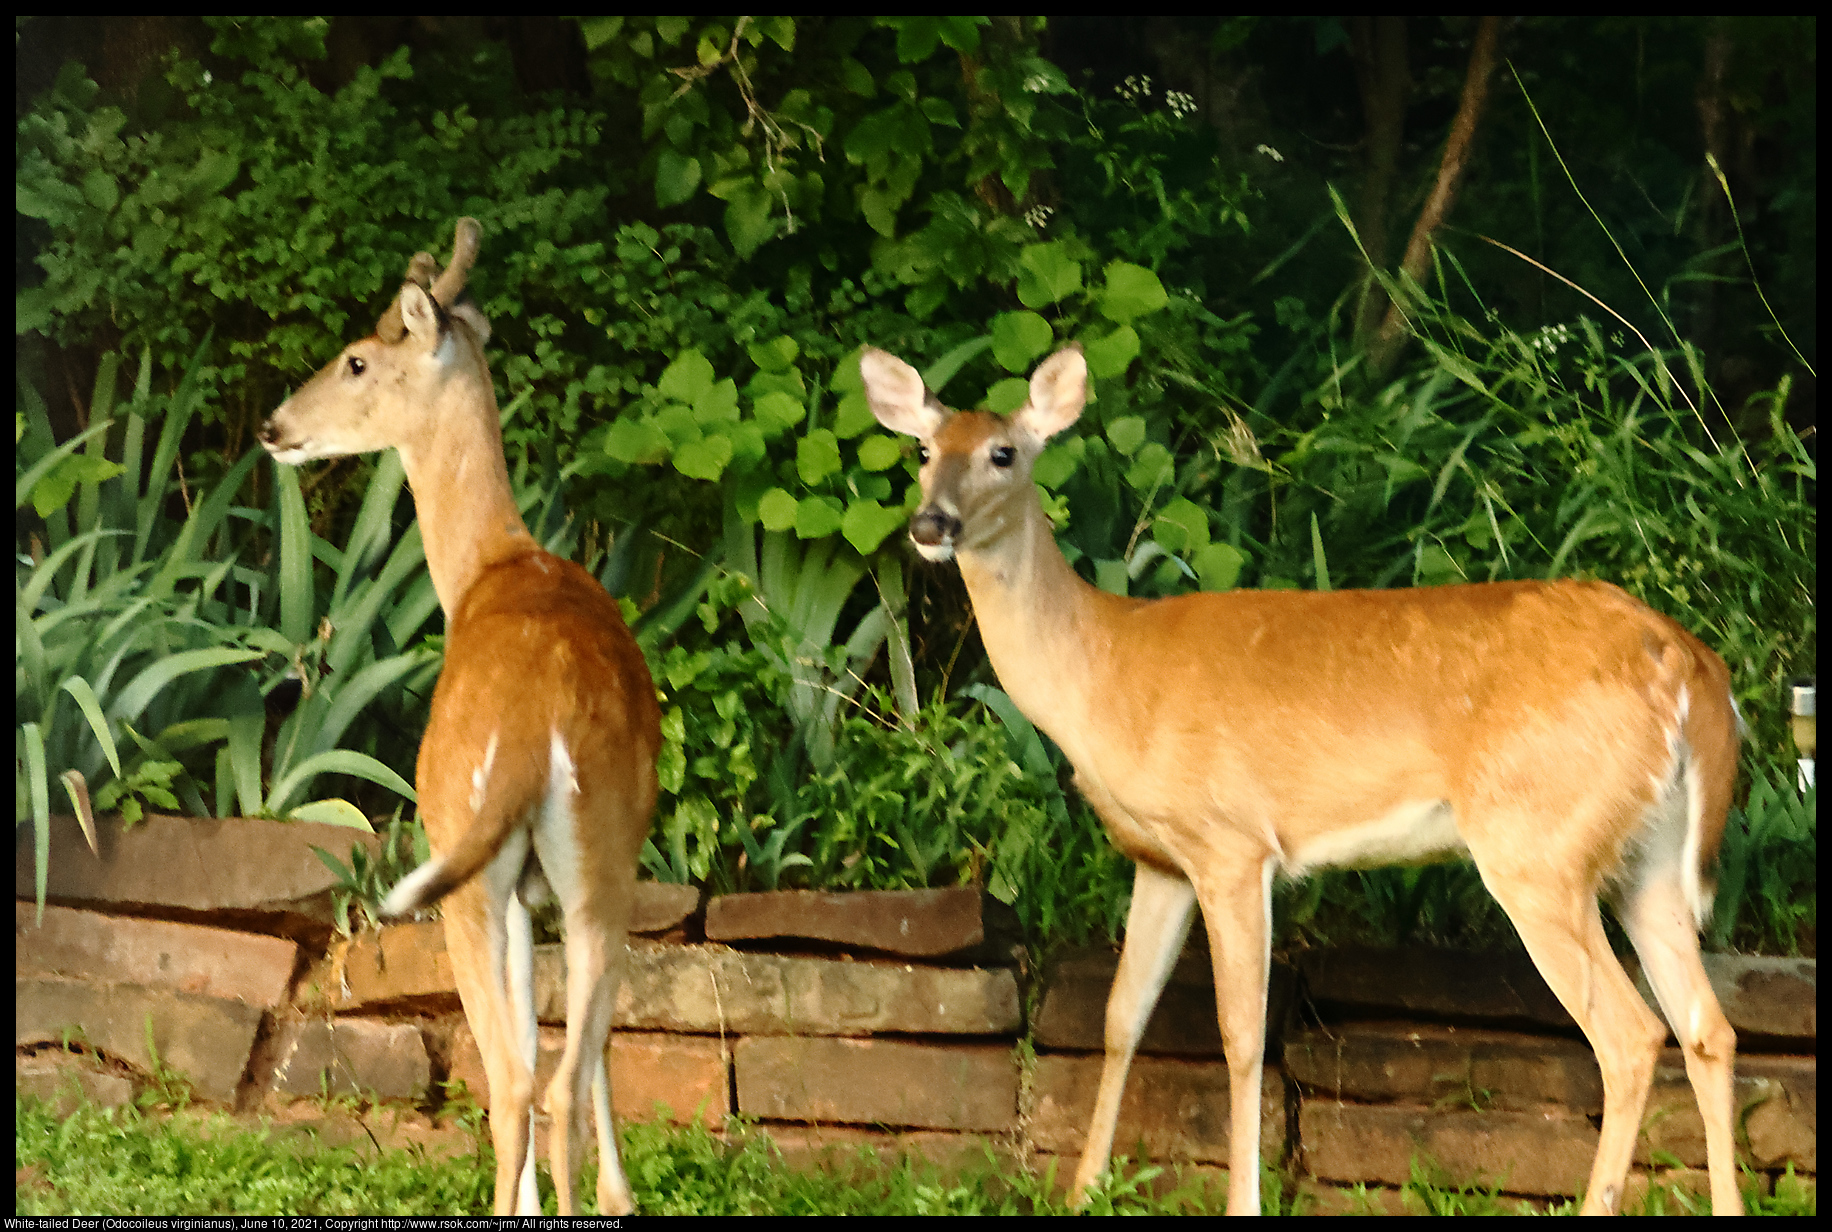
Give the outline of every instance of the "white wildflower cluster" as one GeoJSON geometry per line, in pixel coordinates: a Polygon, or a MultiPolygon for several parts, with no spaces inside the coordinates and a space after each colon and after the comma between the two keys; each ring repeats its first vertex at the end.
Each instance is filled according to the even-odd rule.
{"type": "Polygon", "coordinates": [[[1531,350],[1544,352],[1548,356],[1555,355],[1560,347],[1570,342],[1572,337],[1569,327],[1563,324],[1543,327],[1530,337],[1529,343],[1531,350]]]}
{"type": "Polygon", "coordinates": [[[1116,89],[1116,93],[1126,102],[1135,102],[1141,98],[1149,97],[1151,92],[1151,80],[1149,76],[1140,76],[1128,75],[1116,89]]]}
{"type": "Polygon", "coordinates": [[[1266,156],[1277,162],[1284,162],[1283,155],[1273,147],[1263,143],[1256,146],[1256,152],[1266,156]]]}
{"type": "Polygon", "coordinates": [[[1180,119],[1185,118],[1196,110],[1196,103],[1192,95],[1177,91],[1168,91],[1165,97],[1166,104],[1173,114],[1180,119]]]}
{"type": "Polygon", "coordinates": [[[1050,215],[1054,213],[1053,207],[1041,204],[1034,206],[1024,214],[1024,221],[1035,230],[1041,231],[1046,225],[1050,215]]]}

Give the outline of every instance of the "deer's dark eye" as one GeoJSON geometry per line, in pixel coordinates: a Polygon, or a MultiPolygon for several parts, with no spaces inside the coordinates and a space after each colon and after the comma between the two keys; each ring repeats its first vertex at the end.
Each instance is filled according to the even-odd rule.
{"type": "Polygon", "coordinates": [[[917,452],[920,465],[927,465],[930,459],[930,450],[925,446],[919,445],[917,452]]]}
{"type": "Polygon", "coordinates": [[[995,466],[1002,469],[1011,467],[1015,460],[1015,448],[1008,446],[997,446],[990,451],[990,459],[995,466]]]}
{"type": "Polygon", "coordinates": [[[348,361],[348,369],[351,376],[359,376],[363,374],[366,369],[366,363],[360,356],[351,356],[348,361]]]}

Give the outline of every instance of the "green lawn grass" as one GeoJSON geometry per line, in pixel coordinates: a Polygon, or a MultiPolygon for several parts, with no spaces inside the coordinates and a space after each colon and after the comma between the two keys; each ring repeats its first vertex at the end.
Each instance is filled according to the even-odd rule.
{"type": "MultiPolygon", "coordinates": [[[[103,1111],[85,1107],[61,1119],[44,1101],[16,1097],[16,1210],[31,1215],[319,1214],[484,1214],[490,1212],[493,1172],[487,1135],[480,1135],[475,1155],[442,1156],[417,1149],[376,1150],[327,1145],[245,1125],[226,1116],[180,1117],[129,1108],[103,1111]]],[[[887,1162],[863,1151],[849,1169],[800,1171],[787,1167],[764,1133],[751,1130],[718,1137],[699,1127],[676,1128],[658,1123],[624,1125],[625,1162],[639,1207],[644,1213],[694,1215],[1033,1215],[1070,1213],[1055,1194],[1052,1175],[1001,1170],[995,1161],[947,1175],[923,1163],[887,1162]]],[[[1090,1203],[1091,1214],[1220,1214],[1226,1198],[1221,1186],[1153,1166],[1122,1164],[1090,1203]]],[[[1403,1195],[1410,1210],[1440,1214],[1533,1214],[1528,1205],[1487,1189],[1435,1182],[1421,1172],[1403,1195]]],[[[1814,1214],[1817,1202],[1809,1191],[1783,1198],[1746,1196],[1752,1214],[1814,1214]]],[[[1656,1186],[1641,1214],[1705,1214],[1702,1200],[1656,1186]]],[[[1267,1214],[1305,1214],[1306,1200],[1286,1201],[1290,1180],[1268,1172],[1264,1179],[1267,1214]]],[[[543,1170],[542,1189],[549,1212],[554,1202],[543,1170]]],[[[1572,1213],[1575,1204],[1561,1203],[1548,1213],[1572,1213]]],[[[589,1164],[581,1193],[593,1192],[589,1164]]]]}

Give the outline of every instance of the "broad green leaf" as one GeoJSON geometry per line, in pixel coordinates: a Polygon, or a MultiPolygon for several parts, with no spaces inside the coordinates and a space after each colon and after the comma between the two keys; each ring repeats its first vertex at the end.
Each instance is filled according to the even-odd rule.
{"type": "Polygon", "coordinates": [[[160,658],[139,673],[116,697],[109,711],[118,719],[135,720],[158,692],[180,676],[197,671],[214,669],[261,658],[263,651],[234,648],[214,648],[186,651],[160,658]]]}
{"type": "Polygon", "coordinates": [[[733,453],[732,441],[724,435],[710,434],[700,440],[683,445],[676,450],[673,460],[677,470],[691,478],[714,481],[721,476],[733,453]]]}
{"type": "Polygon", "coordinates": [[[1084,352],[1090,373],[1097,378],[1114,378],[1122,376],[1130,363],[1140,352],[1140,340],[1131,325],[1121,325],[1106,337],[1084,344],[1084,352]]]}
{"type": "Polygon", "coordinates": [[[1181,554],[1200,550],[1208,545],[1209,527],[1206,512],[1199,506],[1186,498],[1180,497],[1172,501],[1159,513],[1152,527],[1154,539],[1168,551],[1181,554]]]}
{"type": "Polygon", "coordinates": [[[1125,476],[1127,481],[1135,490],[1148,495],[1168,483],[1173,475],[1174,459],[1166,447],[1156,442],[1147,442],[1139,450],[1125,476]]]}
{"type": "Polygon", "coordinates": [[[1144,419],[1138,416],[1126,416],[1108,423],[1107,436],[1114,447],[1121,455],[1129,457],[1136,453],[1146,439],[1146,425],[1144,419]]]}
{"type": "Polygon", "coordinates": [[[773,197],[761,184],[749,183],[731,197],[725,211],[724,222],[733,247],[741,258],[748,257],[775,234],[778,224],[773,212],[773,197]]]}
{"type": "Polygon", "coordinates": [[[832,431],[825,429],[816,429],[798,441],[796,463],[798,473],[804,483],[812,487],[840,470],[840,453],[837,439],[832,431]]]}
{"type": "Polygon", "coordinates": [[[738,463],[752,463],[762,460],[766,455],[765,435],[761,423],[751,420],[723,425],[721,431],[730,439],[732,447],[732,461],[738,463]]]}
{"type": "Polygon", "coordinates": [[[876,92],[876,84],[869,71],[857,60],[851,57],[845,57],[840,61],[839,72],[839,85],[848,92],[864,98],[872,98],[876,92]]]}
{"type": "Polygon", "coordinates": [[[833,430],[839,439],[850,439],[871,428],[876,422],[863,391],[855,390],[842,397],[837,408],[833,430]]]}
{"type": "Polygon", "coordinates": [[[689,407],[678,405],[668,405],[655,415],[652,422],[667,438],[675,448],[700,439],[705,435],[705,431],[689,407]]]}
{"type": "Polygon", "coordinates": [[[1029,382],[1020,376],[999,380],[988,390],[985,402],[987,409],[998,414],[1007,414],[1020,408],[1028,401],[1030,392],[1029,382]]]}
{"type": "Polygon", "coordinates": [[[1211,543],[1195,553],[1191,561],[1203,591],[1218,591],[1232,589],[1237,585],[1246,557],[1240,549],[1228,543],[1211,543]]]}
{"type": "Polygon", "coordinates": [[[848,505],[842,519],[841,530],[847,540],[862,555],[867,555],[876,550],[883,541],[903,524],[906,516],[900,508],[887,509],[876,500],[857,500],[848,505]]]}
{"type": "Polygon", "coordinates": [[[372,823],[357,807],[344,799],[330,798],[301,805],[290,811],[288,819],[341,826],[370,833],[375,833],[372,823]]]}
{"type": "Polygon", "coordinates": [[[992,349],[995,359],[1009,372],[1022,372],[1049,347],[1055,335],[1047,320],[1033,312],[1010,312],[995,316],[991,324],[992,349]]]}
{"type": "Polygon", "coordinates": [[[800,423],[806,414],[804,404],[793,395],[782,391],[775,391],[756,398],[753,405],[754,414],[767,436],[773,436],[800,423]]]}
{"type": "Polygon", "coordinates": [[[631,418],[621,418],[614,422],[604,441],[604,451],[621,462],[651,464],[661,462],[667,458],[671,449],[668,439],[651,421],[631,418]]]}
{"type": "Polygon", "coordinates": [[[737,388],[733,379],[727,378],[714,384],[696,399],[693,405],[694,417],[703,425],[735,421],[739,419],[737,388]]]}
{"type": "Polygon", "coordinates": [[[1078,436],[1064,439],[1060,438],[1050,443],[1039,457],[1033,468],[1034,481],[1052,490],[1058,487],[1075,473],[1078,468],[1085,449],[1085,441],[1078,436]]]}
{"type": "Polygon", "coordinates": [[[697,348],[690,347],[680,353],[661,375],[657,388],[663,396],[691,406],[712,387],[714,376],[713,366],[697,348]]]}
{"type": "Polygon", "coordinates": [[[794,496],[778,486],[766,491],[758,503],[757,511],[759,520],[768,531],[785,531],[795,526],[798,504],[794,496]]]}
{"type": "Polygon", "coordinates": [[[750,344],[747,348],[748,354],[759,368],[767,372],[782,372],[789,368],[800,353],[799,344],[789,335],[783,335],[767,342],[750,344]]]}
{"type": "Polygon", "coordinates": [[[942,35],[941,18],[932,16],[903,17],[896,21],[898,28],[896,48],[899,61],[906,64],[913,63],[926,59],[933,53],[942,35]]]}
{"type": "Polygon", "coordinates": [[[825,496],[811,496],[799,502],[794,525],[797,536],[803,539],[820,539],[833,534],[841,528],[843,517],[839,502],[833,498],[825,496]]]}
{"type": "Polygon", "coordinates": [[[1017,291],[1020,301],[1031,309],[1042,308],[1080,290],[1082,286],[1081,264],[1070,255],[1068,243],[1058,242],[1028,246],[1021,252],[1017,291]]]}
{"type": "Polygon", "coordinates": [[[304,785],[319,774],[333,773],[357,776],[390,789],[410,801],[418,800],[414,789],[394,771],[372,756],[350,750],[339,749],[317,754],[305,760],[287,774],[274,788],[269,800],[269,807],[278,813],[285,813],[292,798],[304,785]]]}
{"type": "Polygon", "coordinates": [[[1100,299],[1100,312],[1111,320],[1124,323],[1162,308],[1167,302],[1167,295],[1157,275],[1147,268],[1122,261],[1113,261],[1105,268],[1106,284],[1100,299]]]}
{"type": "Polygon", "coordinates": [[[658,156],[655,183],[655,197],[658,208],[667,208],[681,204],[691,199],[701,183],[702,172],[699,159],[682,154],[665,145],[658,156]]]}
{"type": "Polygon", "coordinates": [[[772,40],[785,52],[793,52],[795,40],[795,22],[793,17],[785,16],[765,16],[757,19],[757,27],[760,33],[772,40]]]}
{"type": "Polygon", "coordinates": [[[865,470],[875,472],[886,470],[901,460],[903,447],[894,437],[876,434],[861,442],[858,451],[859,463],[865,470]]]}

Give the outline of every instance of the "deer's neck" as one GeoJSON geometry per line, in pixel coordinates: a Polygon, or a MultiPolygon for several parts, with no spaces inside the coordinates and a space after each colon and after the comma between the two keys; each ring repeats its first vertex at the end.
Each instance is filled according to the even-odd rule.
{"type": "Polygon", "coordinates": [[[1110,657],[1112,618],[1135,602],[1103,592],[1085,582],[1064,559],[1041,507],[1030,507],[1012,533],[984,548],[957,553],[986,650],[1003,688],[1026,715],[1061,744],[1088,706],[1098,704],[1099,683],[1110,657]]]}
{"type": "Polygon", "coordinates": [[[401,446],[402,460],[415,500],[429,571],[448,621],[484,569],[502,560],[536,547],[516,505],[506,470],[497,404],[486,374],[482,381],[457,378],[443,389],[430,420],[431,432],[423,439],[401,446]]]}

